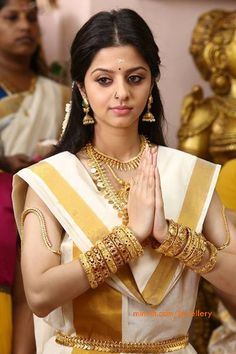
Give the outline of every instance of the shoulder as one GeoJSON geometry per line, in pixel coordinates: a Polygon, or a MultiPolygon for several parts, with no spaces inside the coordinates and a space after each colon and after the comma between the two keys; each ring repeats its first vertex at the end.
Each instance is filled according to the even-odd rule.
{"type": "Polygon", "coordinates": [[[181,171],[181,175],[188,172],[191,173],[195,170],[199,170],[203,174],[206,169],[210,172],[218,171],[219,173],[220,166],[191,154],[177,149],[167,147],[159,146],[158,149],[158,158],[159,162],[165,165],[165,169],[171,173],[175,174],[175,172],[181,171]]]}
{"type": "Polygon", "coordinates": [[[16,175],[21,176],[25,175],[26,174],[34,172],[35,174],[40,173],[44,171],[46,171],[46,169],[53,168],[53,167],[59,170],[63,170],[65,164],[68,165],[74,162],[75,156],[71,153],[67,151],[63,151],[65,152],[61,152],[54,155],[41,160],[38,162],[30,166],[19,171],[18,171],[16,175]]]}
{"type": "Polygon", "coordinates": [[[63,92],[69,93],[70,91],[70,87],[67,86],[57,82],[49,78],[41,76],[38,77],[38,82],[42,84],[42,85],[49,86],[50,86],[59,90],[63,92]]]}

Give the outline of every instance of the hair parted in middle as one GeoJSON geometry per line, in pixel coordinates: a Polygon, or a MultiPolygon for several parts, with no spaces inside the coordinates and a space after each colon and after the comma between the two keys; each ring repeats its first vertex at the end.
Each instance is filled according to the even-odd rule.
{"type": "MultiPolygon", "coordinates": [[[[89,19],[78,32],[71,46],[71,76],[73,81],[84,87],[84,81],[86,73],[98,51],[104,48],[127,45],[133,46],[145,60],[150,69],[153,82],[152,95],[153,96],[152,113],[157,121],[151,124],[142,121],[142,117],[146,110],[147,106],[145,108],[139,119],[139,133],[145,135],[152,143],[160,145],[165,145],[163,133],[164,113],[159,91],[156,81],[160,76],[160,63],[159,50],[154,40],[152,32],[144,20],[134,11],[130,9],[118,9],[120,10],[102,11],[96,14],[89,19]]],[[[75,153],[82,149],[87,143],[93,141],[94,131],[94,125],[83,126],[83,120],[82,97],[77,85],[73,85],[72,94],[72,104],[71,111],[68,123],[64,133],[57,147],[56,152],[67,151],[75,153]]]]}

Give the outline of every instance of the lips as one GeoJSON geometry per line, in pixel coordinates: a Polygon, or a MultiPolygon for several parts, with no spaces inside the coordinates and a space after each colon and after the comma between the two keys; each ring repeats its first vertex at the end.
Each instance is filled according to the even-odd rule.
{"type": "Polygon", "coordinates": [[[28,36],[24,36],[16,38],[16,42],[22,44],[34,44],[35,42],[35,41],[32,37],[28,36]]]}
{"type": "Polygon", "coordinates": [[[117,115],[123,116],[124,115],[129,114],[132,109],[131,107],[127,106],[114,106],[116,107],[112,107],[111,110],[117,115]]]}

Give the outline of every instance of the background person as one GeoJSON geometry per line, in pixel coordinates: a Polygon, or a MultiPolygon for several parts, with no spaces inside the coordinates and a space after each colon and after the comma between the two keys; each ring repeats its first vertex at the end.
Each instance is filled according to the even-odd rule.
{"type": "MultiPolygon", "coordinates": [[[[0,350],[1,354],[11,353],[11,333],[12,329],[11,300],[11,295],[14,277],[16,260],[16,228],[13,214],[11,198],[12,184],[12,175],[20,169],[30,165],[39,157],[35,147],[40,141],[48,139],[56,139],[59,134],[64,112],[64,105],[68,95],[68,89],[46,78],[46,67],[41,57],[40,42],[40,32],[38,23],[36,2],[28,0],[0,0],[0,7],[0,226],[0,350]]],[[[17,325],[18,331],[14,333],[14,340],[17,344],[15,350],[20,353],[29,353],[23,343],[28,341],[29,336],[25,335],[28,325],[31,326],[31,315],[27,314],[24,294],[19,291],[24,288],[20,285],[15,294],[13,301],[17,310],[14,317],[17,323],[19,316],[25,316],[24,326],[17,325]],[[23,308],[19,309],[22,304],[23,308]]],[[[16,283],[20,283],[17,278],[16,283]]]]}

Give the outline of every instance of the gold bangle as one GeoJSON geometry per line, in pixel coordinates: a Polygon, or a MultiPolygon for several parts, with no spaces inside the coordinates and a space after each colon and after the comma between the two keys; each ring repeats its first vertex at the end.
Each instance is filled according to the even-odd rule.
{"type": "Polygon", "coordinates": [[[117,228],[116,233],[117,231],[118,235],[123,243],[125,244],[131,256],[131,259],[133,259],[137,257],[137,253],[134,247],[134,246],[130,240],[124,232],[125,231],[123,231],[119,228],[117,228]]]}
{"type": "Polygon", "coordinates": [[[218,247],[217,248],[216,246],[217,250],[222,250],[226,248],[230,243],[231,238],[229,229],[227,219],[225,213],[225,207],[226,206],[222,205],[222,215],[224,223],[226,236],[226,240],[224,244],[222,246],[218,247]]]}
{"type": "Polygon", "coordinates": [[[107,248],[111,255],[114,260],[117,267],[118,268],[124,264],[123,258],[122,257],[119,251],[115,245],[110,237],[110,234],[103,239],[103,242],[106,248],[107,248]]]}
{"type": "Polygon", "coordinates": [[[90,285],[92,289],[94,289],[98,287],[98,283],[96,282],[94,274],[90,265],[84,253],[82,253],[79,257],[79,259],[84,270],[86,274],[90,285]]]}
{"type": "Polygon", "coordinates": [[[98,276],[101,275],[102,279],[102,283],[108,276],[109,278],[110,273],[109,269],[105,260],[99,248],[98,248],[96,244],[92,249],[93,253],[95,256],[97,263],[97,265],[95,269],[95,274],[99,273],[98,274],[98,276]]]}
{"type": "Polygon", "coordinates": [[[157,250],[159,252],[165,255],[166,256],[172,257],[176,257],[184,248],[185,247],[187,242],[187,238],[188,228],[169,219],[168,224],[169,222],[168,231],[168,235],[166,239],[165,239],[157,250]]]}
{"type": "Polygon", "coordinates": [[[192,267],[191,269],[198,273],[204,274],[210,272],[215,267],[216,263],[217,253],[218,253],[217,249],[211,242],[207,241],[206,242],[206,243],[210,253],[208,261],[202,266],[192,267]]]}
{"type": "Polygon", "coordinates": [[[47,229],[46,226],[46,222],[43,214],[39,209],[35,208],[29,208],[25,210],[24,210],[21,216],[20,231],[22,239],[23,239],[24,227],[24,223],[26,216],[30,213],[32,213],[36,215],[39,221],[40,226],[40,230],[41,236],[43,240],[46,247],[53,253],[60,256],[61,255],[61,251],[59,250],[54,250],[52,247],[52,245],[48,237],[47,229]]]}
{"type": "Polygon", "coordinates": [[[117,267],[110,253],[107,249],[102,241],[98,241],[97,240],[96,245],[100,250],[104,258],[111,273],[116,273],[118,268],[117,267]]]}
{"type": "Polygon", "coordinates": [[[138,257],[142,255],[143,255],[144,251],[142,246],[135,236],[131,229],[124,225],[120,225],[119,228],[121,230],[122,230],[132,243],[136,251],[138,257]]]}
{"type": "Polygon", "coordinates": [[[117,232],[114,232],[110,234],[110,237],[115,245],[118,249],[123,259],[124,263],[128,263],[131,259],[131,255],[128,250],[126,246],[122,241],[117,234],[117,232]]]}
{"type": "Polygon", "coordinates": [[[195,238],[197,242],[196,247],[193,251],[193,252],[190,256],[190,257],[185,260],[187,266],[191,267],[196,266],[197,266],[201,263],[207,248],[206,244],[206,240],[204,236],[202,235],[197,235],[199,236],[195,236],[195,238]]]}

